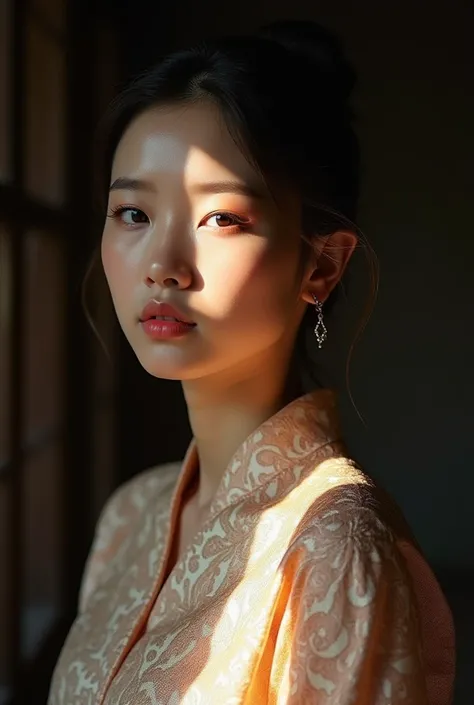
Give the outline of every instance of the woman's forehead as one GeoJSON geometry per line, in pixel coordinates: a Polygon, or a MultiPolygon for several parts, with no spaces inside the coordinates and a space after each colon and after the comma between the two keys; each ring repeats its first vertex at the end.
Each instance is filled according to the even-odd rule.
{"type": "Polygon", "coordinates": [[[226,171],[230,171],[247,179],[256,179],[259,175],[236,144],[215,106],[205,103],[186,106],[167,106],[163,108],[153,108],[140,115],[131,123],[119,143],[114,157],[114,169],[124,164],[139,166],[144,169],[182,171],[185,166],[226,171]]]}

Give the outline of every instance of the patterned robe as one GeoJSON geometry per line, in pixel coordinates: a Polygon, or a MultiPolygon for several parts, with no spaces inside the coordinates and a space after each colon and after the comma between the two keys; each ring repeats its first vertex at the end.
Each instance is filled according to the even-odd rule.
{"type": "Polygon", "coordinates": [[[184,493],[198,471],[197,452],[193,441],[183,462],[160,466],[137,476],[116,491],[102,513],[84,576],[78,615],[62,651],[51,685],[49,705],[448,705],[452,700],[454,672],[454,638],[451,614],[435,578],[395,504],[348,458],[340,437],[333,393],[319,390],[295,400],[256,429],[236,451],[224,473],[205,520],[165,581],[165,569],[184,493]]]}

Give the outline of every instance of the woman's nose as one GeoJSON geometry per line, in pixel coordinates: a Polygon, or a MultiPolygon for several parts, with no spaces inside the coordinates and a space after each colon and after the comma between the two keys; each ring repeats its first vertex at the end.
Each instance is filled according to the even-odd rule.
{"type": "Polygon", "coordinates": [[[150,288],[157,286],[161,288],[170,288],[187,289],[191,285],[192,279],[192,274],[190,269],[187,265],[183,264],[166,265],[157,261],[152,261],[148,266],[145,278],[145,284],[150,288]]]}

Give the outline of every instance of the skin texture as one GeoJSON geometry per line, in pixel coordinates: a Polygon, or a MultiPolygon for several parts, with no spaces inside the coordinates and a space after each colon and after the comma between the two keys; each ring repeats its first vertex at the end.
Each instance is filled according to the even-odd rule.
{"type": "Polygon", "coordinates": [[[250,165],[229,134],[216,107],[204,102],[191,105],[154,108],[137,117],[126,131],[116,150],[111,177],[112,188],[102,242],[102,260],[120,325],[143,367],[154,377],[181,380],[200,460],[199,483],[189,501],[188,521],[195,524],[211,502],[225,468],[237,448],[252,431],[284,405],[289,365],[297,329],[307,305],[313,303],[312,293],[323,302],[340,279],[357,242],[355,234],[343,231],[315,240],[313,258],[306,256],[302,267],[300,204],[298,196],[278,184],[271,184],[278,197],[272,198],[258,173],[250,165]],[[151,299],[172,304],[198,325],[184,337],[163,341],[150,340],[138,321],[143,308],[151,299]],[[229,180],[254,191],[255,195],[229,192],[229,180]],[[130,179],[145,182],[139,188],[121,185],[116,179],[130,179]],[[208,184],[224,183],[218,190],[208,184]]]}

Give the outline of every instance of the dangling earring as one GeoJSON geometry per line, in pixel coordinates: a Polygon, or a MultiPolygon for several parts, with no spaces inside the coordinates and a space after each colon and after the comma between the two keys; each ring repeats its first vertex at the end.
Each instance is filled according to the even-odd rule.
{"type": "Polygon", "coordinates": [[[317,340],[318,346],[321,350],[322,345],[327,337],[327,330],[324,321],[322,309],[323,304],[321,303],[315,295],[313,295],[318,319],[314,331],[317,340]]]}

